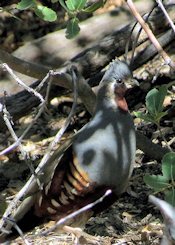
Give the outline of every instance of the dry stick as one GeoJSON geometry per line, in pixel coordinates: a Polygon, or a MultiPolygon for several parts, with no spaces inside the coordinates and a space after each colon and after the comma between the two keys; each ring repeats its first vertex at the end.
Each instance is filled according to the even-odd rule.
{"type": "MultiPolygon", "coordinates": [[[[83,60],[91,53],[100,58],[92,65],[92,59],[89,60],[88,73],[89,76],[92,76],[91,67],[89,72],[89,67],[93,66],[96,70],[99,69],[99,65],[103,66],[104,64],[101,59],[102,54],[101,53],[103,50],[103,56],[108,56],[107,50],[103,48],[104,44],[109,43],[108,48],[110,50],[114,50],[116,55],[118,53],[120,48],[120,55],[123,51],[122,46],[121,48],[123,37],[126,41],[126,33],[131,29],[131,25],[132,24],[128,25],[120,31],[115,32],[107,38],[110,39],[105,41],[104,39],[100,41],[100,50],[97,49],[96,46],[92,46],[89,50],[86,49],[84,53],[80,53],[77,57],[72,60],[77,63],[75,64],[78,65],[78,70],[79,68],[79,63],[81,63],[80,67],[85,73],[87,69],[86,65],[88,64],[83,60]],[[118,33],[119,38],[119,42],[115,43],[116,38],[115,37],[118,33]],[[92,51],[96,49],[96,52],[92,51]]],[[[17,71],[22,72],[29,75],[30,76],[34,76],[38,78],[43,78],[48,71],[49,70],[48,66],[47,68],[41,65],[36,65],[19,59],[5,52],[0,49],[0,60],[6,61],[9,65],[10,63],[11,68],[17,71]]],[[[53,83],[66,88],[71,88],[70,76],[65,75],[65,68],[63,69],[62,67],[60,74],[53,78],[53,83]]],[[[134,69],[143,64],[145,61],[139,57],[139,60],[135,60],[134,63],[134,69]]],[[[157,24],[159,28],[160,25],[156,19],[154,18],[158,15],[153,15],[151,19],[152,20],[153,19],[154,20],[153,27],[157,26],[157,24]]],[[[14,117],[19,118],[20,116],[20,112],[18,109],[17,113],[13,112],[15,113],[14,117]]],[[[170,32],[171,40],[168,41],[169,44],[170,42],[174,36],[172,38],[172,31],[170,32]]],[[[79,93],[80,96],[84,104],[84,99],[81,95],[81,93],[79,93]]],[[[9,107],[13,110],[14,110],[12,106],[10,104],[10,99],[9,102],[9,107]]],[[[145,40],[145,39],[146,34],[142,40],[143,41],[139,41],[139,44],[145,40]]],[[[155,49],[151,51],[151,54],[155,53],[155,49]]],[[[147,59],[151,57],[150,53],[147,57],[147,59]]],[[[2,122],[0,122],[0,126],[3,127],[2,122]]],[[[111,56],[107,58],[109,62],[109,59],[111,56]]],[[[22,111],[26,111],[23,109],[22,107],[22,111]]],[[[163,17],[165,16],[162,13],[163,17]]],[[[88,100],[91,102],[91,99],[88,100]]],[[[165,38],[167,39],[166,35],[165,38]]],[[[168,32],[167,35],[169,35],[168,32]]],[[[170,13],[171,15],[171,10],[170,13]]],[[[144,36],[144,31],[143,34],[144,36]]]]}
{"type": "MultiPolygon", "coordinates": [[[[41,184],[38,177],[37,176],[33,167],[29,162],[29,158],[21,143],[22,137],[18,138],[13,129],[12,124],[9,119],[10,115],[10,113],[8,112],[6,107],[4,103],[3,113],[4,115],[4,120],[8,129],[11,134],[12,138],[14,139],[15,143],[18,143],[17,147],[18,146],[26,164],[29,168],[32,174],[35,176],[39,189],[41,189],[41,184]]],[[[39,106],[39,107],[43,109],[44,108],[45,100],[44,100],[42,95],[33,89],[29,87],[19,79],[17,75],[15,75],[11,68],[6,64],[1,64],[2,67],[6,69],[6,70],[15,80],[18,84],[30,93],[34,94],[41,102],[39,106]]],[[[25,131],[25,135],[23,132],[23,138],[26,134],[26,129],[25,131]]],[[[9,152],[7,150],[7,148],[5,152],[9,152]]],[[[31,127],[30,128],[31,128],[33,124],[29,126],[31,127]]],[[[27,133],[29,129],[29,128],[28,126],[28,128],[27,133]]]]}
{"type": "MultiPolygon", "coordinates": [[[[134,70],[138,68],[152,58],[157,54],[156,50],[153,44],[151,44],[145,48],[141,53],[141,54],[136,55],[136,57],[135,57],[132,65],[132,69],[134,70]]],[[[161,45],[166,46],[171,42],[174,40],[174,32],[171,31],[173,30],[168,30],[162,35],[158,38],[158,39],[161,44],[161,45]]]]}
{"type": "Polygon", "coordinates": [[[51,87],[51,82],[53,71],[49,71],[45,77],[41,82],[41,87],[39,83],[38,88],[37,86],[36,90],[42,89],[41,88],[46,81],[48,80],[48,85],[46,90],[46,94],[45,98],[44,103],[39,105],[39,110],[35,117],[34,119],[33,117],[32,123],[30,123],[28,127],[24,130],[23,134],[11,145],[2,151],[0,152],[0,156],[8,153],[17,147],[18,147],[23,138],[24,138],[31,128],[35,122],[36,122],[43,112],[45,108],[45,104],[47,103],[50,89],[51,87]]]}
{"type": "Polygon", "coordinates": [[[42,78],[46,76],[44,75],[48,73],[50,69],[47,67],[43,65],[33,64],[32,62],[28,62],[20,59],[16,57],[1,49],[0,50],[0,61],[2,61],[2,63],[8,63],[8,64],[11,68],[12,69],[21,73],[29,76],[32,77],[40,79],[44,79],[42,78]]]}
{"type": "MultiPolygon", "coordinates": [[[[2,218],[0,225],[0,230],[3,226],[3,223],[13,211],[14,209],[18,204],[20,200],[24,195],[24,193],[26,193],[30,185],[30,183],[28,186],[26,185],[17,193],[14,199],[13,199],[8,207],[5,212],[2,218]]],[[[18,139],[17,140],[14,145],[18,146],[20,143],[22,139],[27,133],[31,128],[33,124],[32,123],[25,129],[25,130],[20,138],[18,139]]],[[[33,123],[38,119],[43,112],[45,103],[44,105],[43,103],[41,107],[39,110],[39,111],[33,120],[33,123]]],[[[49,92],[50,88],[50,86],[48,86],[46,93],[46,98],[44,102],[46,102],[48,99],[49,92]]],[[[35,172],[32,176],[34,181],[35,178],[36,180],[36,174],[37,176],[36,170],[35,172]]],[[[7,151],[7,153],[9,149],[5,149],[2,153],[7,151]]],[[[49,84],[51,84],[50,82],[49,84]]],[[[11,148],[13,148],[12,146],[11,148]]]]}
{"type": "Polygon", "coordinates": [[[36,174],[35,173],[35,169],[34,169],[32,164],[30,163],[29,162],[29,157],[27,153],[24,149],[23,144],[22,146],[21,141],[19,141],[19,139],[16,134],[12,126],[13,122],[10,122],[10,116],[9,112],[8,112],[6,107],[4,103],[3,110],[4,120],[9,131],[11,135],[15,142],[19,142],[19,143],[18,146],[23,157],[26,164],[29,168],[32,174],[35,176],[36,180],[37,183],[39,188],[41,189],[41,184],[36,174]]]}
{"type": "Polygon", "coordinates": [[[171,151],[169,152],[173,152],[173,151],[171,147],[168,143],[163,133],[162,132],[160,125],[159,123],[157,126],[158,128],[159,133],[160,131],[160,135],[165,143],[166,147],[171,151]]]}
{"type": "MultiPolygon", "coordinates": [[[[98,71],[113,59],[116,55],[119,56],[124,53],[126,40],[129,35],[128,33],[132,28],[133,23],[124,26],[121,30],[114,31],[109,35],[99,40],[98,44],[94,44],[90,47],[86,49],[70,60],[70,62],[76,63],[79,67],[81,72],[87,73],[90,78],[94,73],[98,71]]],[[[42,79],[45,75],[51,68],[40,64],[33,64],[35,63],[25,61],[14,56],[8,53],[1,49],[0,50],[0,60],[3,63],[7,63],[14,70],[21,73],[38,79],[42,79]]],[[[157,19],[161,17],[162,19],[163,14],[157,18],[157,13],[151,21],[152,25],[152,28],[157,30],[157,34],[162,34],[162,27],[161,23],[157,19]]],[[[143,33],[142,40],[140,40],[139,44],[143,43],[148,37],[143,33]]],[[[173,13],[174,7],[168,9],[169,15],[174,17],[173,13]]],[[[63,80],[63,82],[59,81],[59,85],[68,88],[67,84],[63,80]]],[[[165,31],[168,27],[167,24],[163,27],[165,31]]],[[[57,77],[60,79],[61,81],[61,77],[57,77]]]]}
{"type": "MultiPolygon", "coordinates": [[[[129,45],[132,40],[132,38],[131,40],[132,34],[138,23],[137,21],[136,24],[135,22],[130,32],[129,38],[127,39],[125,48],[125,52],[124,56],[126,61],[127,61],[127,55],[129,51],[129,45]]],[[[132,64],[135,50],[137,46],[137,44],[140,34],[142,30],[142,27],[140,27],[132,45],[132,49],[130,66],[132,67],[132,64]]],[[[155,7],[153,7],[151,11],[147,14],[144,15],[145,21],[147,22],[149,18],[155,7]]]]}
{"type": "Polygon", "coordinates": [[[149,27],[145,22],[144,20],[139,13],[134,5],[132,0],[126,0],[127,3],[130,9],[133,14],[144,30],[147,34],[150,40],[153,44],[155,48],[156,48],[158,52],[163,58],[166,64],[170,66],[171,68],[175,70],[175,64],[168,55],[163,49],[158,41],[149,27]]]}
{"type": "Polygon", "coordinates": [[[96,205],[102,202],[104,199],[106,197],[112,193],[112,189],[111,191],[110,189],[106,191],[105,194],[95,201],[85,206],[74,212],[59,220],[54,226],[38,235],[44,235],[44,236],[56,229],[58,227],[64,224],[69,220],[74,218],[75,217],[88,210],[93,208],[96,205]]]}
{"type": "MultiPolygon", "coordinates": [[[[78,93],[89,113],[92,114],[94,109],[94,105],[96,100],[96,96],[89,85],[88,85],[83,77],[79,74],[78,73],[79,77],[76,81],[77,90],[79,90],[75,93],[78,93]]],[[[20,138],[14,143],[8,147],[4,150],[0,152],[0,156],[5,154],[12,150],[18,146],[20,141],[22,140],[31,127],[31,125],[29,125],[29,126],[24,132],[20,138]]],[[[51,74],[53,81],[55,76],[60,76],[65,77],[66,80],[67,78],[67,83],[70,84],[71,82],[70,75],[52,71],[50,71],[46,76],[41,83],[41,86],[40,83],[36,89],[41,89],[42,86],[45,80],[45,78],[48,78],[48,74],[51,74]]],[[[40,114],[32,121],[34,122],[37,120],[40,115],[40,114]]],[[[71,85],[68,86],[72,87],[71,85]]],[[[53,145],[52,148],[53,150],[53,145]]],[[[49,84],[51,84],[50,82],[49,84]]],[[[41,112],[42,114],[42,111],[41,112]]]]}
{"type": "MultiPolygon", "coordinates": [[[[59,131],[55,137],[55,140],[52,142],[51,143],[48,149],[49,149],[42,159],[38,167],[36,168],[35,173],[39,176],[42,172],[43,167],[51,156],[53,152],[53,149],[55,145],[61,137],[67,128],[70,122],[71,118],[75,111],[75,109],[77,102],[77,92],[76,79],[74,71],[72,71],[73,82],[74,92],[74,99],[70,114],[69,115],[65,123],[61,129],[59,131]]],[[[2,218],[0,225],[0,228],[1,230],[4,225],[4,221],[8,221],[8,216],[12,214],[13,211],[16,207],[21,199],[24,197],[28,190],[30,186],[34,181],[35,180],[34,175],[32,175],[25,185],[16,195],[14,199],[13,199],[8,207],[5,212],[2,218]]]]}
{"type": "Polygon", "coordinates": [[[35,91],[35,90],[28,86],[19,79],[17,75],[15,75],[11,68],[10,68],[8,64],[4,63],[0,65],[2,66],[2,67],[6,69],[6,70],[14,79],[18,84],[30,93],[34,94],[37,98],[38,97],[41,102],[41,105],[45,102],[41,94],[35,91]]]}
{"type": "MultiPolygon", "coordinates": [[[[54,149],[56,145],[57,145],[61,138],[64,133],[69,125],[72,117],[75,112],[76,107],[77,103],[77,96],[78,98],[77,91],[77,78],[74,71],[72,69],[72,73],[73,89],[74,87],[73,94],[73,104],[70,112],[68,116],[66,121],[62,127],[58,132],[54,138],[54,139],[50,144],[46,153],[42,159],[39,165],[36,170],[38,172],[42,169],[48,160],[55,150],[54,149]]],[[[56,72],[55,75],[57,74],[56,72]]]]}
{"type": "MultiPolygon", "coordinates": [[[[137,34],[134,40],[132,47],[132,51],[131,58],[130,67],[132,67],[132,63],[134,58],[134,54],[137,46],[137,43],[139,39],[140,33],[141,35],[142,27],[139,28],[141,29],[139,29],[137,34]]],[[[147,23],[149,18],[151,15],[155,7],[152,8],[152,9],[148,14],[144,15],[145,21],[147,23]]],[[[134,25],[132,30],[131,33],[130,37],[128,40],[127,45],[127,50],[129,46],[129,43],[131,40],[131,36],[133,31],[134,31],[134,29],[138,23],[137,21],[135,25],[134,25]],[[130,39],[130,40],[129,42],[129,39],[130,39]]],[[[126,51],[127,51],[126,49],[125,54],[126,56],[126,51]]]]}
{"type": "Polygon", "coordinates": [[[175,32],[175,26],[173,22],[167,12],[164,6],[165,5],[163,5],[161,0],[156,0],[156,1],[158,5],[161,9],[168,21],[170,25],[174,32],[175,32]]]}
{"type": "Polygon", "coordinates": [[[8,217],[8,222],[14,227],[19,234],[24,243],[24,244],[28,245],[32,245],[25,239],[24,234],[23,232],[13,219],[9,218],[8,217]]]}

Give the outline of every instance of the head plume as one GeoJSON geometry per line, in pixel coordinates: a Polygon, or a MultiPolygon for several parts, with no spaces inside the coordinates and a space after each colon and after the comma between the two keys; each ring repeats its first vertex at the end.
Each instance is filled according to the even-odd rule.
{"type": "Polygon", "coordinates": [[[132,77],[132,74],[128,66],[125,62],[119,60],[115,60],[109,64],[109,67],[105,73],[102,79],[101,84],[104,81],[109,80],[107,81],[111,80],[110,81],[116,80],[114,81],[119,80],[120,80],[124,79],[128,77],[132,77]]]}

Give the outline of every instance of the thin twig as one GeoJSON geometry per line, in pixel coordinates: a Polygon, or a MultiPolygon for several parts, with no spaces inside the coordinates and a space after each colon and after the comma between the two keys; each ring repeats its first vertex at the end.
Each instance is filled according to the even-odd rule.
{"type": "MultiPolygon", "coordinates": [[[[3,226],[4,221],[7,219],[7,218],[13,211],[20,202],[20,201],[23,197],[27,191],[30,186],[30,185],[32,182],[36,177],[37,176],[39,176],[39,174],[36,170],[33,175],[32,173],[32,178],[29,179],[29,180],[23,188],[16,194],[14,198],[11,202],[3,215],[0,225],[0,230],[3,226]]],[[[34,122],[36,122],[39,117],[40,117],[44,110],[46,101],[48,100],[48,97],[50,89],[51,79],[49,83],[49,85],[47,88],[46,95],[46,99],[40,108],[37,114],[30,125],[26,128],[22,135],[18,138],[14,144],[7,148],[3,151],[0,154],[0,155],[6,153],[10,150],[18,146],[19,146],[21,141],[31,128],[33,126],[34,122]]],[[[39,185],[40,189],[42,189],[42,187],[43,186],[39,185]]],[[[51,77],[47,77],[50,79],[52,78],[51,77]]]]}
{"type": "Polygon", "coordinates": [[[25,151],[23,146],[19,140],[19,139],[16,134],[15,131],[14,131],[12,126],[13,122],[9,122],[11,121],[11,118],[9,112],[8,112],[6,107],[4,103],[3,110],[3,117],[7,127],[11,135],[15,142],[19,142],[18,146],[22,156],[26,164],[30,170],[33,175],[35,176],[38,186],[41,187],[40,181],[39,180],[35,172],[35,170],[33,166],[29,161],[29,156],[27,152],[25,151]]]}
{"type": "MultiPolygon", "coordinates": [[[[42,173],[43,166],[44,167],[48,160],[51,156],[53,152],[53,149],[60,139],[63,134],[67,128],[70,122],[71,118],[75,111],[75,109],[77,102],[77,91],[76,80],[77,78],[74,71],[72,69],[72,78],[74,90],[74,99],[70,114],[69,115],[65,123],[61,129],[59,131],[55,137],[55,138],[48,148],[48,150],[46,154],[43,157],[40,163],[36,169],[35,172],[38,176],[42,173]]],[[[5,212],[2,218],[0,225],[0,230],[4,225],[4,223],[8,216],[12,214],[13,211],[17,206],[20,200],[25,197],[25,195],[33,182],[35,179],[33,174],[24,186],[16,195],[14,199],[13,199],[8,207],[5,212]]]]}
{"type": "Polygon", "coordinates": [[[41,102],[42,105],[44,102],[44,100],[41,94],[36,91],[30,87],[26,85],[26,84],[22,82],[22,79],[21,81],[17,75],[15,75],[15,74],[9,66],[5,63],[1,64],[0,66],[6,70],[14,79],[18,84],[30,93],[34,94],[37,98],[38,97],[41,102]]]}
{"type": "MultiPolygon", "coordinates": [[[[132,47],[132,52],[130,65],[132,68],[132,64],[134,56],[134,55],[137,45],[138,40],[142,30],[142,28],[141,26],[134,40],[132,47]]],[[[151,15],[155,7],[156,6],[154,6],[151,11],[147,14],[145,14],[143,18],[144,18],[146,23],[148,22],[149,18],[151,15]]],[[[134,25],[133,30],[135,27],[134,25]]],[[[136,25],[138,23],[137,21],[136,25]]]]}
{"type": "Polygon", "coordinates": [[[161,68],[166,65],[164,62],[156,69],[156,70],[154,75],[151,81],[152,84],[154,84],[154,83],[157,79],[161,71],[161,68]]]}
{"type": "MultiPolygon", "coordinates": [[[[47,104],[49,93],[51,85],[52,79],[52,75],[53,71],[52,70],[48,72],[46,76],[41,82],[42,85],[47,81],[45,80],[48,80],[48,84],[46,92],[46,94],[45,98],[44,103],[39,105],[39,110],[35,117],[33,119],[31,124],[29,124],[29,125],[24,131],[22,135],[11,145],[7,147],[7,148],[0,152],[0,156],[3,155],[7,154],[8,153],[14,149],[19,146],[20,143],[32,127],[35,122],[36,122],[43,112],[45,108],[45,104],[47,104]]],[[[38,85],[37,89],[40,90],[42,86],[41,87],[38,85]]]]}
{"type": "Polygon", "coordinates": [[[48,78],[50,80],[49,84],[51,85],[51,81],[53,77],[54,73],[54,71],[53,70],[49,70],[49,71],[43,79],[36,88],[36,91],[40,91],[43,86],[44,85],[47,80],[48,82],[48,78]]]}
{"type": "MultiPolygon", "coordinates": [[[[72,73],[73,89],[73,93],[74,97],[73,100],[73,104],[70,112],[67,118],[67,119],[62,127],[58,132],[54,138],[54,139],[50,144],[46,153],[42,159],[37,169],[39,172],[39,169],[43,168],[43,167],[54,151],[55,146],[57,145],[61,138],[64,133],[69,125],[72,117],[75,112],[75,110],[77,103],[77,96],[78,98],[77,91],[77,78],[72,68],[72,73]]],[[[55,75],[57,74],[56,72],[55,75]]]]}
{"type": "Polygon", "coordinates": [[[174,32],[175,32],[175,26],[173,22],[167,12],[161,0],[156,0],[156,1],[158,5],[161,9],[168,21],[170,25],[174,32]]]}
{"type": "Polygon", "coordinates": [[[130,9],[133,14],[144,30],[147,34],[150,40],[153,44],[155,48],[156,48],[158,52],[163,58],[164,59],[166,64],[168,65],[173,69],[175,69],[175,64],[168,55],[163,49],[153,33],[149,27],[145,22],[144,20],[139,13],[134,5],[132,0],[126,0],[127,3],[130,9]]]}
{"type": "Polygon", "coordinates": [[[42,235],[44,236],[48,234],[48,233],[53,231],[58,227],[64,224],[69,220],[72,219],[77,216],[88,210],[93,208],[96,205],[100,203],[104,200],[105,197],[109,196],[112,192],[113,191],[109,189],[109,190],[106,191],[105,194],[95,201],[85,206],[74,212],[59,220],[54,226],[47,230],[37,235],[42,235]]]}
{"type": "Polygon", "coordinates": [[[158,129],[162,138],[164,140],[166,147],[171,151],[169,152],[173,152],[172,148],[171,147],[168,143],[163,133],[162,133],[160,125],[158,123],[157,127],[158,125],[158,129]]]}
{"type": "Polygon", "coordinates": [[[24,234],[23,232],[13,219],[8,217],[6,220],[6,221],[12,225],[16,230],[20,236],[24,243],[24,244],[28,245],[32,245],[25,239],[24,234]]]}

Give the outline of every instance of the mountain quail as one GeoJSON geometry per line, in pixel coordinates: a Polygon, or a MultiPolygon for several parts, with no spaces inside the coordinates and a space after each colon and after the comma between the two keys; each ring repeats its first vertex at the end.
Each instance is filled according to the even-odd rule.
{"type": "Polygon", "coordinates": [[[43,190],[34,195],[35,203],[32,208],[32,212],[37,218],[45,221],[52,220],[57,221],[63,217],[100,198],[108,189],[112,189],[112,194],[106,197],[103,202],[97,205],[91,210],[78,217],[78,223],[72,224],[75,220],[67,225],[80,226],[79,222],[82,217],[81,225],[86,223],[89,218],[95,213],[99,212],[111,205],[121,193],[125,191],[132,172],[135,155],[136,145],[134,124],[128,109],[127,103],[124,96],[127,89],[127,85],[132,83],[132,75],[130,70],[126,63],[115,59],[109,66],[100,83],[98,92],[95,112],[90,122],[85,125],[79,132],[75,138],[72,146],[67,149],[63,155],[59,163],[53,172],[51,180],[45,185],[43,190]]]}

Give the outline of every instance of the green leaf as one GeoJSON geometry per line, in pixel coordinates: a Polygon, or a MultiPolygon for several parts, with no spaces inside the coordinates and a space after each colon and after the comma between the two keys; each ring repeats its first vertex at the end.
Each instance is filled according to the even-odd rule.
{"type": "Polygon", "coordinates": [[[167,87],[164,85],[160,87],[159,90],[155,88],[149,91],[146,97],[146,105],[147,109],[150,114],[155,115],[159,112],[162,112],[163,110],[163,102],[167,93],[167,87]]]}
{"type": "Polygon", "coordinates": [[[160,175],[150,175],[146,174],[144,177],[144,182],[151,187],[156,191],[161,191],[169,187],[170,186],[165,177],[160,175]]]}
{"type": "Polygon", "coordinates": [[[167,86],[165,85],[161,85],[163,86],[159,87],[159,96],[158,105],[158,109],[157,109],[159,112],[163,110],[163,103],[167,94],[167,86]]]}
{"type": "Polygon", "coordinates": [[[42,19],[46,21],[52,22],[56,20],[57,19],[57,15],[56,12],[49,8],[41,5],[37,5],[35,9],[34,10],[36,15],[42,19]]]}
{"type": "Polygon", "coordinates": [[[150,113],[154,115],[155,113],[156,115],[156,100],[158,92],[159,91],[155,88],[151,90],[147,93],[146,100],[146,105],[147,109],[149,112],[150,113]]]}
{"type": "Polygon", "coordinates": [[[51,0],[52,3],[55,3],[59,1],[60,0],[51,0]]]}
{"type": "Polygon", "coordinates": [[[22,0],[17,4],[17,8],[20,10],[24,10],[32,7],[37,4],[35,2],[34,0],[22,0]]]}
{"type": "Polygon", "coordinates": [[[66,5],[64,1],[65,0],[59,0],[59,2],[64,9],[68,12],[69,12],[69,10],[66,5]]]}
{"type": "Polygon", "coordinates": [[[74,37],[79,33],[80,29],[79,24],[78,26],[79,20],[76,18],[72,18],[74,19],[69,20],[67,25],[66,34],[66,38],[70,39],[74,37]]]}
{"type": "Polygon", "coordinates": [[[88,0],[67,0],[66,3],[67,6],[70,11],[74,11],[81,10],[83,9],[87,1],[88,0]]]}
{"type": "Polygon", "coordinates": [[[74,5],[76,10],[82,10],[84,7],[87,1],[88,0],[75,0],[74,3],[75,1],[74,5]]]}
{"type": "Polygon", "coordinates": [[[167,191],[165,191],[165,201],[166,201],[171,204],[171,205],[175,207],[175,190],[173,187],[171,190],[167,191]]]}
{"type": "Polygon", "coordinates": [[[175,154],[174,152],[170,152],[166,154],[165,154],[162,160],[162,172],[164,177],[169,181],[173,180],[174,182],[175,180],[175,154]]]}
{"type": "Polygon", "coordinates": [[[67,0],[66,2],[67,8],[71,11],[75,11],[76,10],[75,5],[76,3],[74,2],[79,0],[67,0]]]}
{"type": "Polygon", "coordinates": [[[84,12],[91,13],[95,11],[101,7],[104,6],[104,1],[102,0],[99,1],[94,3],[89,6],[83,10],[84,12]]]}
{"type": "Polygon", "coordinates": [[[159,90],[155,88],[151,90],[147,93],[146,99],[146,103],[147,113],[137,112],[135,112],[136,117],[138,117],[144,120],[145,121],[152,122],[158,125],[160,121],[161,118],[167,114],[167,112],[163,112],[164,106],[163,108],[163,104],[166,94],[167,96],[167,88],[164,84],[163,86],[159,87],[159,90]]]}
{"type": "Polygon", "coordinates": [[[163,112],[159,112],[155,115],[155,119],[156,121],[160,121],[160,120],[163,116],[167,115],[167,111],[163,112]]]}
{"type": "Polygon", "coordinates": [[[155,123],[155,118],[151,115],[149,113],[135,112],[134,111],[135,116],[147,122],[151,122],[155,123]]]}

